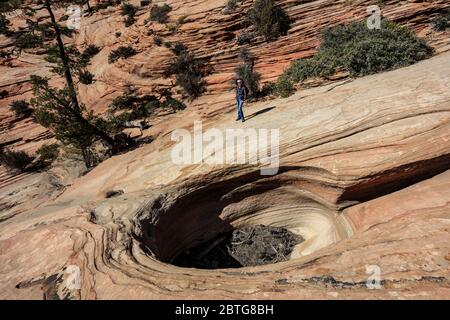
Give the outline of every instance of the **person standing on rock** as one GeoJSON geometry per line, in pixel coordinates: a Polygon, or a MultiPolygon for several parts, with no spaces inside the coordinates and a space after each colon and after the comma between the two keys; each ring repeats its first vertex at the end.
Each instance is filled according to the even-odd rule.
{"type": "Polygon", "coordinates": [[[247,100],[249,91],[247,87],[245,85],[243,79],[237,79],[236,82],[236,95],[238,111],[238,117],[236,121],[242,120],[242,122],[245,122],[245,118],[243,110],[243,106],[245,101],[247,100]]]}

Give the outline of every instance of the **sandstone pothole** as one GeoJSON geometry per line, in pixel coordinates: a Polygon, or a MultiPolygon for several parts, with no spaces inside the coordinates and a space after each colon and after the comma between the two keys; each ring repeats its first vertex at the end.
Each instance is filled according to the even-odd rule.
{"type": "Polygon", "coordinates": [[[173,260],[172,264],[182,267],[192,267],[202,269],[216,269],[235,268],[255,266],[270,264],[281,262],[288,260],[295,246],[304,240],[303,238],[291,232],[284,228],[273,227],[261,225],[238,228],[220,235],[207,242],[185,251],[173,260]]]}
{"type": "Polygon", "coordinates": [[[336,190],[328,184],[311,179],[312,171],[300,168],[297,170],[291,169],[274,177],[267,178],[259,176],[259,172],[251,173],[228,179],[222,176],[209,178],[208,184],[195,179],[177,187],[170,187],[149,199],[133,215],[134,234],[146,255],[161,262],[187,268],[215,269],[234,268],[267,265],[303,257],[351,236],[352,229],[333,204],[325,198],[336,190]],[[231,245],[243,241],[241,245],[231,245]]]}

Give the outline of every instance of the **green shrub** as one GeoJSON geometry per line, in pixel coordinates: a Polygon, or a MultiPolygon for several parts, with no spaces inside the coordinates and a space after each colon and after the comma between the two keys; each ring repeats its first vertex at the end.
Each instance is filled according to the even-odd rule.
{"type": "Polygon", "coordinates": [[[272,82],[267,82],[269,83],[265,83],[260,91],[259,96],[261,97],[265,97],[270,95],[274,93],[275,89],[275,84],[272,82]]]}
{"type": "Polygon", "coordinates": [[[132,110],[128,115],[121,114],[121,119],[128,121],[144,118],[149,116],[155,107],[159,107],[159,102],[157,98],[153,95],[147,95],[139,96],[136,91],[133,87],[126,89],[123,95],[115,98],[109,106],[108,108],[111,113],[115,113],[119,111],[127,111],[132,110]]]}
{"type": "Polygon", "coordinates": [[[239,0],[228,0],[228,1],[225,7],[225,13],[230,13],[237,9],[238,6],[241,1],[239,0]]]}
{"type": "Polygon", "coordinates": [[[241,32],[237,37],[237,41],[238,45],[240,45],[251,44],[255,36],[253,33],[245,32],[241,32]]]}
{"type": "Polygon", "coordinates": [[[249,48],[240,48],[239,53],[238,51],[238,55],[239,61],[240,59],[242,63],[254,63],[254,59],[249,50],[247,49],[249,48]]]}
{"type": "Polygon", "coordinates": [[[24,100],[17,100],[13,102],[12,102],[10,106],[10,110],[14,112],[15,116],[20,119],[28,117],[32,115],[33,111],[33,110],[28,102],[24,100]]]}
{"type": "Polygon", "coordinates": [[[40,47],[42,45],[43,41],[42,37],[38,35],[31,32],[27,32],[22,34],[17,37],[15,44],[16,46],[22,49],[28,49],[40,47]]]}
{"type": "Polygon", "coordinates": [[[91,7],[92,11],[94,12],[102,10],[108,8],[110,6],[114,5],[112,0],[105,2],[100,2],[91,7]]]}
{"type": "Polygon", "coordinates": [[[100,52],[100,48],[93,44],[90,44],[90,45],[86,47],[84,51],[80,54],[81,53],[76,54],[76,56],[79,56],[79,67],[84,67],[88,65],[93,57],[100,52]]]}
{"type": "Polygon", "coordinates": [[[438,31],[444,31],[448,29],[450,29],[450,9],[447,9],[442,12],[436,17],[432,20],[432,26],[433,30],[438,31]]]}
{"type": "Polygon", "coordinates": [[[318,55],[314,58],[305,59],[301,59],[294,61],[291,65],[286,71],[286,73],[294,83],[301,82],[309,78],[318,76],[325,77],[331,76],[335,71],[336,67],[336,63],[334,57],[331,53],[327,53],[322,55],[318,55]]]}
{"type": "Polygon", "coordinates": [[[112,51],[109,55],[108,61],[109,63],[113,63],[120,59],[121,58],[125,58],[125,59],[135,55],[137,52],[130,46],[121,46],[117,49],[112,51]]]}
{"type": "Polygon", "coordinates": [[[180,16],[177,20],[176,24],[179,26],[184,25],[182,24],[186,23],[187,16],[183,15],[184,16],[180,16]]]}
{"type": "Polygon", "coordinates": [[[10,58],[12,54],[11,52],[8,52],[4,50],[0,50],[0,58],[10,58]]]}
{"type": "Polygon", "coordinates": [[[59,19],[59,22],[64,22],[68,21],[69,17],[67,14],[63,14],[59,19]]]}
{"type": "Polygon", "coordinates": [[[34,158],[23,151],[15,151],[6,149],[2,149],[0,152],[0,163],[9,169],[14,170],[19,170],[24,172],[28,169],[29,165],[33,162],[34,158]]]}
{"type": "Polygon", "coordinates": [[[49,164],[54,162],[58,157],[60,152],[59,149],[59,145],[57,144],[46,144],[42,146],[35,153],[39,156],[39,160],[45,164],[49,164]]]}
{"type": "Polygon", "coordinates": [[[182,110],[186,108],[186,105],[182,102],[174,98],[170,95],[171,96],[167,96],[162,104],[162,107],[170,109],[174,111],[182,110]]]}
{"type": "Polygon", "coordinates": [[[433,49],[427,45],[425,41],[419,38],[412,32],[406,28],[394,23],[383,21],[381,29],[368,29],[365,22],[357,22],[347,25],[341,25],[329,28],[323,31],[321,37],[322,42],[317,53],[313,58],[296,60],[290,66],[277,81],[276,90],[281,96],[287,96],[293,92],[293,85],[313,77],[328,77],[332,75],[339,69],[347,70],[352,76],[362,76],[410,65],[416,62],[427,58],[432,55],[433,49]]]}
{"type": "Polygon", "coordinates": [[[185,93],[191,98],[195,98],[201,95],[205,90],[205,83],[203,78],[206,74],[205,67],[204,63],[200,60],[196,58],[193,54],[185,50],[178,55],[171,63],[168,70],[167,75],[176,75],[176,84],[182,87],[185,93]]]}
{"type": "Polygon", "coordinates": [[[84,51],[83,50],[82,56],[85,60],[90,61],[90,59],[100,52],[100,48],[93,44],[89,44],[91,45],[88,45],[84,51]]]}
{"type": "Polygon", "coordinates": [[[160,46],[163,44],[163,39],[160,37],[156,36],[155,38],[154,36],[154,41],[155,45],[160,46]]]}
{"type": "Polygon", "coordinates": [[[123,3],[121,9],[121,14],[124,16],[129,15],[134,16],[136,13],[137,12],[137,8],[133,5],[129,3],[123,3]]]}
{"type": "Polygon", "coordinates": [[[249,98],[255,98],[259,97],[260,93],[259,86],[260,88],[260,84],[261,75],[257,72],[254,71],[254,59],[251,55],[248,49],[243,48],[239,51],[238,58],[242,61],[235,69],[235,79],[242,79],[249,90],[249,98]]]}
{"type": "Polygon", "coordinates": [[[9,28],[11,24],[10,22],[3,13],[0,13],[0,34],[6,35],[7,36],[11,34],[11,32],[10,28],[9,28]]]}
{"type": "Polygon", "coordinates": [[[135,16],[137,12],[137,8],[133,5],[128,3],[124,3],[122,6],[121,13],[123,16],[126,16],[125,22],[125,26],[128,27],[134,24],[135,20],[135,16]]]}
{"type": "Polygon", "coordinates": [[[183,44],[179,42],[178,42],[171,46],[171,50],[175,55],[179,55],[186,51],[187,51],[187,47],[183,44]]]}
{"type": "Polygon", "coordinates": [[[259,73],[254,71],[254,69],[252,65],[248,63],[244,63],[240,65],[238,65],[235,69],[235,73],[237,78],[239,78],[243,79],[245,83],[249,90],[249,97],[254,98],[258,96],[259,92],[259,84],[261,77],[259,73]]]}
{"type": "Polygon", "coordinates": [[[87,85],[92,84],[94,79],[94,75],[90,72],[87,70],[83,70],[79,72],[78,78],[81,83],[85,85],[87,85]]]}
{"type": "Polygon", "coordinates": [[[125,92],[124,95],[115,98],[109,107],[110,117],[108,125],[110,131],[117,133],[121,131],[127,122],[129,122],[146,118],[152,115],[157,110],[161,108],[169,109],[176,112],[185,108],[185,105],[180,101],[174,98],[169,90],[166,90],[160,93],[160,99],[153,95],[147,95],[139,96],[133,91],[125,92]]]}
{"type": "Polygon", "coordinates": [[[290,19],[286,12],[272,0],[255,0],[253,7],[247,12],[246,20],[255,27],[256,31],[261,35],[264,36],[267,41],[270,41],[275,39],[282,35],[285,35],[289,29],[290,25],[290,19]]]}
{"type": "Polygon", "coordinates": [[[446,18],[442,17],[438,17],[434,19],[433,18],[432,25],[433,30],[438,31],[443,31],[450,27],[450,23],[446,18]]]}
{"type": "MultiPolygon", "coordinates": [[[[336,28],[325,30],[323,34],[323,41],[320,49],[324,54],[334,57],[336,66],[342,66],[354,76],[360,76],[409,65],[428,57],[433,53],[433,49],[428,46],[424,40],[417,37],[413,32],[406,28],[394,23],[384,21],[380,30],[375,29],[371,30],[367,28],[365,23],[362,22],[336,28]]],[[[326,56],[324,60],[329,60],[326,56]]]]}
{"type": "Polygon", "coordinates": [[[116,97],[112,102],[109,107],[110,112],[115,112],[121,110],[132,109],[134,106],[142,100],[137,96],[133,94],[124,94],[124,95],[116,97]]]}
{"type": "Polygon", "coordinates": [[[171,24],[167,24],[166,26],[168,30],[169,31],[173,34],[174,34],[178,31],[179,25],[178,25],[174,23],[169,23],[171,24]]]}
{"type": "Polygon", "coordinates": [[[288,97],[294,93],[294,84],[290,77],[285,74],[284,74],[278,78],[275,85],[275,90],[280,96],[284,98],[288,97]]]}
{"type": "Polygon", "coordinates": [[[150,14],[150,20],[155,21],[161,23],[165,23],[168,19],[168,15],[172,8],[169,4],[165,4],[161,6],[156,5],[152,7],[150,14]]]}

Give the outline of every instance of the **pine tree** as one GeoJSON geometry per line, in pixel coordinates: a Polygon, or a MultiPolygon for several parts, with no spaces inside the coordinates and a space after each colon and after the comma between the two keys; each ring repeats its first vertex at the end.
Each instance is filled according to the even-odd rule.
{"type": "MultiPolygon", "coordinates": [[[[40,1],[36,0],[14,6],[29,11],[45,10],[48,14],[49,22],[41,24],[38,28],[47,35],[43,39],[47,42],[48,54],[47,60],[57,63],[52,71],[63,76],[65,80],[65,86],[62,90],[50,87],[48,79],[35,76],[30,78],[35,96],[31,101],[34,108],[34,118],[36,122],[52,130],[55,134],[56,138],[65,144],[73,145],[84,155],[95,141],[100,140],[111,147],[115,151],[116,142],[107,132],[106,121],[86,110],[85,106],[79,102],[76,86],[73,75],[79,73],[85,62],[80,57],[78,51],[64,44],[63,37],[67,30],[57,23],[54,13],[54,8],[73,4],[77,1],[46,0],[40,1]]],[[[6,6],[5,11],[12,10],[13,6],[6,6]]],[[[29,25],[34,26],[30,21],[29,25]]]]}

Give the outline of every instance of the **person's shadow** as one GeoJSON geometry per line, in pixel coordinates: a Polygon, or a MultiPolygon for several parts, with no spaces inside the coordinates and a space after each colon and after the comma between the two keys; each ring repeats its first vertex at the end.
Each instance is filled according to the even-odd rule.
{"type": "Polygon", "coordinates": [[[253,118],[259,115],[269,112],[277,107],[275,106],[271,107],[265,108],[254,113],[247,117],[246,116],[246,120],[252,119],[253,118]]]}

